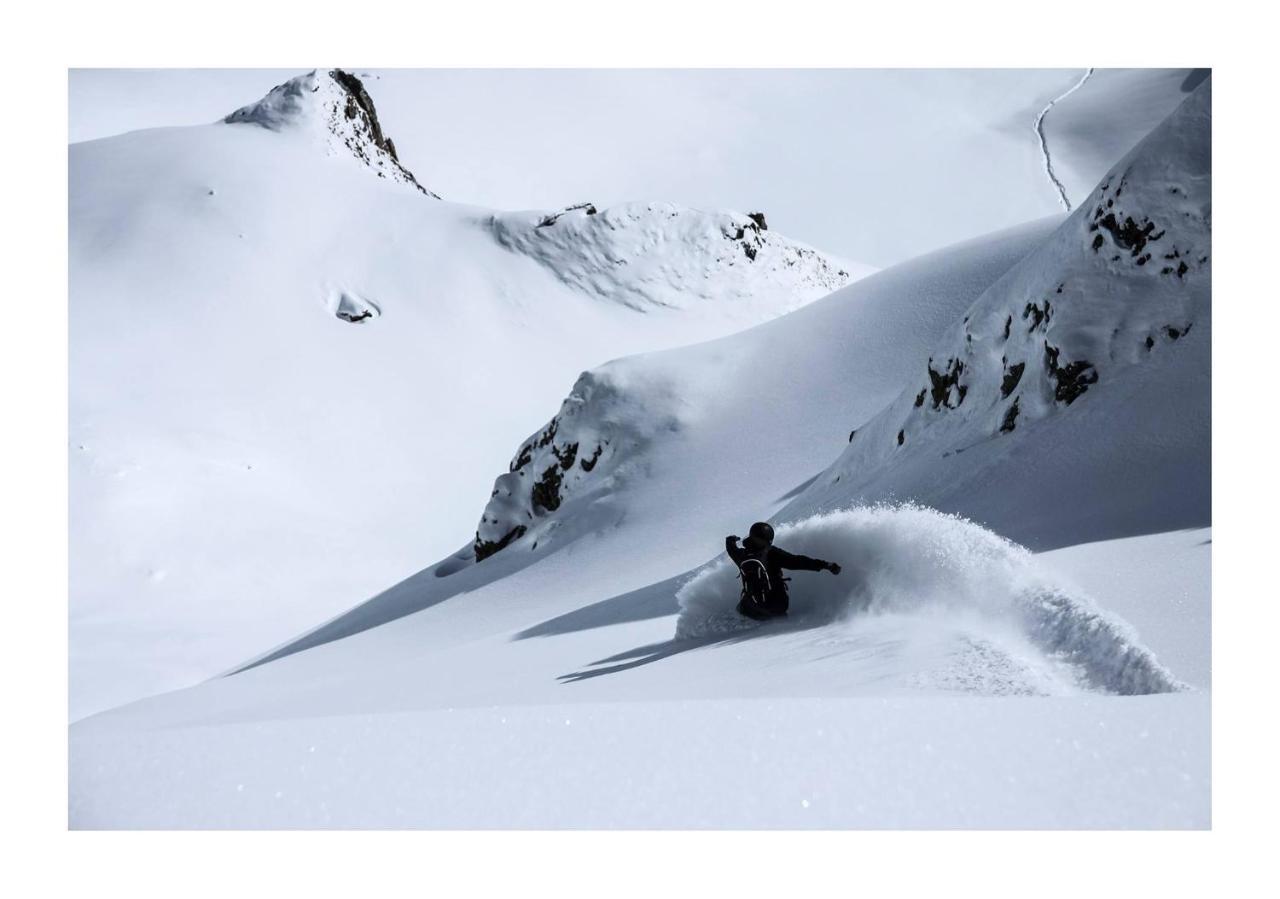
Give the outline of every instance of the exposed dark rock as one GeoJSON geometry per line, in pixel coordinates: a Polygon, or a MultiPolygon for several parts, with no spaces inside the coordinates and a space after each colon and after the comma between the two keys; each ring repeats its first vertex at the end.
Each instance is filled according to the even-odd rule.
{"type": "Polygon", "coordinates": [[[1007,398],[1018,385],[1025,370],[1025,363],[1021,362],[1008,368],[1004,373],[1001,388],[1001,394],[1002,398],[1007,398]]]}
{"type": "MultiPolygon", "coordinates": [[[[1144,217],[1141,226],[1131,217],[1125,217],[1123,222],[1118,221],[1114,213],[1108,213],[1097,223],[1110,234],[1114,242],[1123,249],[1129,250],[1131,256],[1138,257],[1149,242],[1157,241],[1163,237],[1164,230],[1154,234],[1155,224],[1144,217]]],[[[1101,247],[1101,233],[1094,238],[1093,247],[1095,251],[1101,247]]]]}
{"type": "Polygon", "coordinates": [[[754,221],[760,230],[767,230],[767,226],[764,213],[760,212],[748,213],[748,217],[754,221]]]}
{"type": "Polygon", "coordinates": [[[1011,331],[1012,317],[1011,313],[1007,318],[1005,323],[1003,337],[1007,341],[1010,336],[1011,331]]]}
{"type": "Polygon", "coordinates": [[[551,443],[554,439],[558,430],[559,420],[558,416],[552,419],[546,428],[538,438],[537,445],[540,448],[544,447],[551,443]]]}
{"type": "Polygon", "coordinates": [[[342,320],[353,323],[357,323],[373,317],[373,313],[370,310],[366,309],[358,313],[349,312],[344,310],[336,313],[336,317],[342,320]]]}
{"type": "Polygon", "coordinates": [[[551,450],[559,462],[563,470],[569,470],[573,465],[576,459],[579,444],[575,442],[567,445],[563,450],[553,445],[551,450]]]}
{"type": "MultiPolygon", "coordinates": [[[[388,155],[408,181],[424,194],[439,198],[435,194],[423,187],[412,173],[400,163],[394,142],[383,133],[373,101],[358,77],[341,69],[332,69],[328,74],[347,94],[342,112],[346,118],[356,123],[357,130],[362,132],[373,144],[388,155]]],[[[361,146],[352,146],[348,139],[347,144],[357,156],[368,161],[361,146]]]]}
{"type": "Polygon", "coordinates": [[[916,407],[922,407],[925,397],[928,392],[928,388],[922,388],[915,398],[914,405],[916,407]]]}
{"type": "Polygon", "coordinates": [[[554,511],[559,508],[562,500],[560,489],[562,482],[562,474],[558,465],[551,465],[543,473],[540,479],[533,486],[531,492],[531,504],[535,511],[554,511]]]}
{"type": "Polygon", "coordinates": [[[480,562],[496,553],[524,535],[527,529],[524,525],[517,525],[497,541],[483,541],[477,532],[473,548],[476,561],[480,562]]]}
{"type": "Polygon", "coordinates": [[[857,432],[857,428],[850,431],[848,441],[852,442],[857,432]]]}
{"type": "Polygon", "coordinates": [[[758,248],[752,242],[744,241],[742,245],[745,254],[749,261],[754,261],[758,252],[758,248]]]}
{"type": "Polygon", "coordinates": [[[1014,402],[1006,411],[999,429],[1001,433],[1008,433],[1013,431],[1015,427],[1017,418],[1020,410],[1019,406],[1020,402],[1019,398],[1015,398],[1014,402]]]}
{"type": "Polygon", "coordinates": [[[899,430],[897,437],[897,444],[900,446],[904,444],[905,438],[905,430],[899,430]]]}
{"type": "Polygon", "coordinates": [[[532,453],[533,448],[531,444],[525,444],[521,449],[517,457],[510,465],[509,470],[513,472],[520,470],[531,461],[532,453]]]}
{"type": "Polygon", "coordinates": [[[926,365],[931,384],[930,391],[932,402],[932,408],[937,409],[941,407],[949,408],[957,408],[962,404],[967,391],[967,386],[959,384],[959,379],[964,370],[964,363],[958,359],[949,359],[946,369],[942,372],[935,371],[932,367],[932,358],[926,365]],[[956,388],[957,398],[954,407],[950,402],[950,394],[953,387],[956,388]]]}
{"type": "Polygon", "coordinates": [[[1149,336],[1145,339],[1145,346],[1147,350],[1151,350],[1154,346],[1155,341],[1154,341],[1153,337],[1149,336]]]}
{"type": "Polygon", "coordinates": [[[593,215],[597,214],[597,208],[591,203],[582,203],[566,207],[558,212],[546,215],[540,220],[536,226],[538,228],[548,227],[555,224],[559,218],[568,213],[576,211],[584,211],[586,215],[593,215]]]}
{"type": "Polygon", "coordinates": [[[383,134],[373,102],[360,79],[356,76],[340,69],[335,69],[330,72],[332,78],[347,92],[347,101],[344,113],[348,119],[356,119],[361,111],[365,114],[369,135],[375,145],[387,152],[392,158],[398,160],[393,143],[383,134]]]}
{"type": "Polygon", "coordinates": [[[1048,373],[1055,382],[1055,400],[1069,405],[1087,390],[1088,386],[1097,382],[1098,376],[1096,369],[1088,361],[1079,360],[1059,365],[1059,349],[1045,342],[1045,362],[1048,373]]]}
{"type": "Polygon", "coordinates": [[[593,470],[597,463],[603,451],[603,446],[598,444],[593,453],[589,458],[584,456],[580,459],[579,464],[584,471],[589,472],[593,470]]]}
{"type": "Polygon", "coordinates": [[[1050,320],[1052,315],[1052,307],[1046,298],[1043,309],[1040,308],[1039,304],[1029,303],[1025,307],[1023,315],[1024,320],[1030,319],[1031,323],[1028,329],[1028,333],[1035,331],[1043,323],[1047,324],[1050,320]]]}

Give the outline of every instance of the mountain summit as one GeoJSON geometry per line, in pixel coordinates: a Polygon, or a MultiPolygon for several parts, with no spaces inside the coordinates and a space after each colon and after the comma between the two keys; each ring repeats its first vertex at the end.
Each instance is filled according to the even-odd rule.
{"type": "Polygon", "coordinates": [[[439,199],[438,195],[424,188],[400,161],[393,140],[383,132],[373,100],[358,77],[344,70],[335,68],[322,73],[318,69],[293,78],[274,88],[263,98],[228,115],[223,121],[228,124],[251,124],[277,131],[289,129],[313,129],[333,151],[348,152],[381,177],[412,185],[424,194],[439,199]]]}

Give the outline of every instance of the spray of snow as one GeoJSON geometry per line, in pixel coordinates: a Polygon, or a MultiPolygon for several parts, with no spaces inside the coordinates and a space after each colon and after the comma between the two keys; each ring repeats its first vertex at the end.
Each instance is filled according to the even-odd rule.
{"type": "Polygon", "coordinates": [[[1044,161],[1045,171],[1048,178],[1058,194],[1062,206],[1068,213],[1073,209],[1063,184],[1054,171],[1052,160],[1043,126],[1044,120],[1051,109],[1058,103],[1078,90],[1087,82],[1094,72],[1094,68],[1089,66],[1078,81],[1066,91],[1050,100],[1046,106],[1041,110],[1034,121],[1033,129],[1037,137],[1044,161]]]}
{"type": "MultiPolygon", "coordinates": [[[[796,573],[788,624],[793,627],[815,627],[867,616],[912,616],[953,619],[991,644],[1013,638],[1065,670],[1075,682],[1097,691],[1126,695],[1171,692],[1184,688],[1137,640],[1128,625],[1099,611],[1090,601],[1055,584],[1038,567],[1031,552],[963,518],[912,505],[880,506],[835,511],[778,527],[778,543],[790,551],[841,562],[841,575],[796,573]]],[[[725,559],[705,567],[678,590],[677,639],[732,635],[754,625],[733,611],[740,593],[735,567],[725,559]]]]}

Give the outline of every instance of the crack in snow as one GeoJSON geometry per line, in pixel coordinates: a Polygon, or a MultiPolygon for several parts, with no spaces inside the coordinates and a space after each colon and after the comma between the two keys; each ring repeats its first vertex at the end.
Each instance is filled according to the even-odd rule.
{"type": "Polygon", "coordinates": [[[1094,71],[1094,67],[1088,67],[1078,81],[1066,91],[1050,100],[1046,106],[1038,113],[1033,125],[1033,129],[1037,136],[1044,161],[1045,172],[1051,183],[1058,193],[1061,204],[1068,213],[1072,210],[1072,205],[1066,193],[1064,186],[1057,176],[1053,168],[1052,161],[1043,127],[1044,120],[1050,110],[1058,103],[1082,87],[1089,79],[1094,71]]]}

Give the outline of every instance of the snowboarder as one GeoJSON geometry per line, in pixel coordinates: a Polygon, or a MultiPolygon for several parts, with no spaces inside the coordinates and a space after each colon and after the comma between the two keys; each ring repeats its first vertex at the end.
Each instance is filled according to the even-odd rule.
{"type": "Polygon", "coordinates": [[[837,576],[842,569],[839,564],[790,553],[773,545],[774,529],[767,522],[758,522],[752,525],[743,546],[738,546],[739,536],[726,537],[726,551],[737,566],[742,584],[742,595],[736,610],[748,618],[763,620],[786,615],[789,604],[786,580],[782,574],[783,570],[829,571],[837,576]]]}

